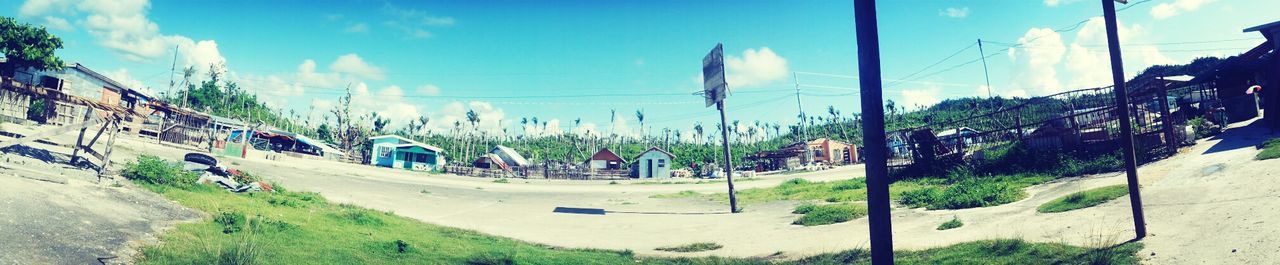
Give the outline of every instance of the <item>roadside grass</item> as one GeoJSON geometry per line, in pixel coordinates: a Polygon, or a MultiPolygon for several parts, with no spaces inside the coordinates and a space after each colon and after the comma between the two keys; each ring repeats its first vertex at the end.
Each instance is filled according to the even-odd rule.
{"type": "MultiPolygon", "coordinates": [[[[1026,198],[1024,188],[1051,180],[1056,177],[1043,174],[1027,174],[988,176],[975,176],[967,171],[955,171],[942,178],[920,178],[898,181],[890,184],[890,197],[910,208],[924,207],[931,210],[940,209],[960,209],[991,206],[1009,203],[1026,198]]],[[[775,187],[745,189],[737,192],[737,199],[740,204],[747,204],[777,201],[819,201],[833,203],[866,201],[866,186],[863,178],[826,182],[815,182],[797,178],[789,180],[775,187]]],[[[683,191],[678,193],[654,195],[650,198],[696,198],[728,203],[727,194],[723,193],[706,194],[690,191],[683,191]]]]}
{"type": "Polygon", "coordinates": [[[961,227],[965,224],[957,217],[952,216],[954,218],[950,220],[939,225],[936,229],[937,230],[948,230],[961,227]]]}
{"type": "Polygon", "coordinates": [[[235,194],[207,185],[186,185],[177,183],[193,183],[196,176],[181,171],[177,164],[145,156],[126,166],[125,175],[139,184],[185,206],[208,213],[212,216],[204,221],[182,224],[159,236],[161,244],[142,248],[141,264],[202,264],[236,261],[229,264],[277,263],[282,264],[307,264],[319,261],[331,264],[486,264],[489,260],[536,264],[614,264],[635,263],[635,258],[630,252],[586,249],[562,249],[491,236],[465,230],[432,225],[390,213],[375,211],[351,205],[330,203],[315,193],[289,192],[235,194]],[[157,173],[172,174],[173,186],[149,183],[147,179],[158,177],[157,173]]]}
{"type": "Polygon", "coordinates": [[[845,222],[863,217],[867,215],[867,209],[864,204],[850,203],[844,203],[840,204],[823,204],[819,205],[811,204],[805,204],[796,207],[792,213],[797,214],[804,214],[791,224],[797,225],[810,226],[825,225],[845,222]]]}
{"type": "MultiPolygon", "coordinates": [[[[724,183],[728,181],[721,179],[714,180],[708,180],[686,181],[641,181],[629,183],[632,185],[658,185],[681,184],[701,184],[724,183]]],[[[760,180],[760,178],[735,178],[734,181],[735,183],[740,182],[753,181],[760,180]]]]}
{"type": "Polygon", "coordinates": [[[491,181],[494,183],[510,183],[510,181],[506,178],[498,178],[498,179],[491,181]]]}
{"type": "Polygon", "coordinates": [[[680,252],[684,253],[709,251],[719,249],[723,247],[722,245],[716,243],[706,242],[702,242],[696,243],[670,247],[661,247],[654,249],[658,251],[675,252],[680,252]]]}
{"type": "Polygon", "coordinates": [[[947,179],[928,179],[912,180],[927,183],[921,188],[908,190],[898,194],[897,201],[908,208],[916,208],[923,207],[930,210],[945,209],[962,209],[993,206],[1014,202],[1027,197],[1024,188],[1051,180],[1053,176],[1038,174],[1025,174],[978,177],[962,173],[953,172],[947,179]]]}
{"type": "MultiPolygon", "coordinates": [[[[146,156],[126,166],[125,177],[180,204],[210,214],[206,220],[182,224],[158,236],[160,243],[142,248],[139,264],[311,264],[315,263],[346,264],[708,264],[869,264],[869,251],[858,249],[784,261],[761,258],[733,258],[711,257],[687,258],[638,258],[630,250],[567,249],[529,243],[466,230],[432,225],[391,213],[332,203],[315,193],[283,191],[268,193],[233,194],[212,186],[180,184],[195,182],[195,176],[181,171],[178,164],[146,156]],[[158,177],[174,181],[164,184],[148,183],[148,179],[158,177]],[[157,172],[175,175],[160,177],[157,172]]],[[[898,251],[895,259],[901,264],[1137,264],[1135,254],[1141,247],[1141,243],[1131,243],[1102,248],[1079,247],[1053,243],[1030,243],[1017,239],[979,241],[920,251],[898,251]]]]}
{"type": "Polygon", "coordinates": [[[1255,160],[1264,160],[1280,158],[1280,138],[1275,138],[1267,141],[1262,144],[1262,151],[1255,156],[1255,160]]]}
{"type": "Polygon", "coordinates": [[[1037,211],[1041,213],[1053,213],[1062,212],[1084,208],[1095,206],[1129,194],[1127,185],[1112,185],[1073,193],[1053,200],[1038,206],[1037,211]]]}

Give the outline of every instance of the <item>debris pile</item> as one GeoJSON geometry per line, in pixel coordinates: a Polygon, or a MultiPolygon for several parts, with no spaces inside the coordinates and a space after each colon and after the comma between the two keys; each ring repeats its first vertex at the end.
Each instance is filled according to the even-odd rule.
{"type": "Polygon", "coordinates": [[[199,177],[196,183],[203,184],[209,184],[216,185],[228,191],[240,193],[245,192],[271,192],[274,190],[271,184],[261,181],[253,179],[246,174],[238,170],[232,169],[228,169],[218,163],[216,159],[208,155],[197,153],[187,153],[184,158],[184,169],[196,173],[199,177]]]}

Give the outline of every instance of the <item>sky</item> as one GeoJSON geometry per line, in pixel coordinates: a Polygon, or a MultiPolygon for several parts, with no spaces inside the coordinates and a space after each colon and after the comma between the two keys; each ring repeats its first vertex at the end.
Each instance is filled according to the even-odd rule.
{"type": "MultiPolygon", "coordinates": [[[[66,43],[59,56],[69,62],[79,62],[129,86],[157,93],[169,92],[172,67],[194,66],[203,77],[211,64],[225,64],[227,79],[253,92],[273,106],[319,122],[348,86],[353,90],[353,109],[391,118],[396,129],[419,117],[429,117],[428,130],[445,133],[471,109],[480,114],[482,130],[528,134],[573,133],[661,134],[662,127],[689,132],[696,123],[710,128],[719,122],[718,113],[693,92],[701,90],[701,59],[718,43],[723,43],[731,95],[726,99],[728,120],[741,120],[740,131],[757,122],[789,125],[797,122],[797,86],[806,114],[827,117],[829,105],[845,116],[859,111],[855,28],[851,1],[180,1],[116,0],[0,0],[0,15],[46,27],[66,43]],[[520,125],[521,119],[537,117],[547,128],[520,125]],[[645,113],[644,132],[636,119],[637,110],[645,113]]],[[[950,98],[998,96],[1028,97],[1111,84],[1100,1],[1084,0],[971,1],[961,0],[890,0],[877,2],[885,98],[911,110],[950,98]]],[[[1241,32],[1245,28],[1279,20],[1280,0],[1132,0],[1118,13],[1125,72],[1129,78],[1150,65],[1184,63],[1200,56],[1232,56],[1264,42],[1260,34],[1241,32]]]]}

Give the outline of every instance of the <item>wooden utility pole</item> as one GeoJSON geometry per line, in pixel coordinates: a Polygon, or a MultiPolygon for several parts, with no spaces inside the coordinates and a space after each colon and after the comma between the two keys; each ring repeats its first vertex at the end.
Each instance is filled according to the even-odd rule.
{"type": "Polygon", "coordinates": [[[855,0],[854,5],[858,59],[861,102],[866,150],[866,181],[872,264],[877,265],[893,264],[893,251],[889,193],[889,179],[887,167],[888,148],[884,125],[884,114],[882,93],[883,87],[881,76],[876,9],[874,0],[855,0]]]}
{"type": "Polygon", "coordinates": [[[1127,94],[1117,27],[1115,5],[1114,1],[1126,3],[1126,0],[1102,0],[1107,37],[1114,85],[1113,87],[1116,109],[1119,114],[1119,122],[1124,160],[1134,223],[1135,227],[1136,239],[1141,239],[1145,237],[1146,233],[1145,221],[1140,193],[1140,185],[1137,170],[1136,154],[1134,146],[1129,105],[1129,100],[1127,94]]]}

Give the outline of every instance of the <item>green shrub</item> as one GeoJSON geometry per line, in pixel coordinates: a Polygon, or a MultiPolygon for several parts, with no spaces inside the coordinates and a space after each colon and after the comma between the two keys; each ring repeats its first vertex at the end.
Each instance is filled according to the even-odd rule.
{"type": "Polygon", "coordinates": [[[700,243],[694,243],[685,245],[670,247],[661,247],[654,249],[659,251],[676,252],[688,253],[689,252],[696,252],[709,251],[719,249],[723,247],[722,245],[716,243],[706,242],[702,242],[700,243]]]}
{"type": "MultiPolygon", "coordinates": [[[[866,206],[861,204],[827,204],[814,206],[803,209],[803,215],[791,224],[809,226],[824,225],[845,222],[866,216],[867,212],[866,206]]],[[[795,211],[802,211],[799,207],[795,211]]]]}
{"type": "Polygon", "coordinates": [[[222,232],[225,234],[232,234],[241,231],[246,224],[246,218],[244,214],[236,211],[225,211],[223,212],[219,212],[214,218],[214,222],[222,226],[222,232]]]}
{"type": "Polygon", "coordinates": [[[811,204],[806,204],[808,203],[797,206],[792,213],[795,214],[805,214],[810,212],[817,208],[817,205],[811,204]]]}
{"type": "Polygon", "coordinates": [[[962,221],[960,221],[957,216],[952,219],[939,225],[936,229],[937,230],[947,230],[951,229],[958,228],[964,225],[962,221]]]}
{"type": "Polygon", "coordinates": [[[242,235],[235,241],[228,244],[218,250],[216,260],[218,265],[247,265],[260,264],[259,260],[262,252],[255,241],[255,236],[251,233],[247,233],[242,235]]]}
{"type": "Polygon", "coordinates": [[[1127,185],[1115,185],[1087,190],[1074,193],[1061,197],[1043,204],[1037,208],[1037,211],[1043,213],[1051,213],[1062,212],[1095,206],[1128,194],[1128,189],[1127,185]]]}
{"type": "Polygon", "coordinates": [[[509,183],[509,180],[505,178],[500,178],[495,180],[491,181],[494,183],[509,183]]]}
{"type": "Polygon", "coordinates": [[[198,178],[195,174],[182,169],[182,165],[178,163],[172,163],[159,158],[155,156],[145,155],[138,157],[137,161],[126,164],[121,175],[128,179],[145,184],[173,187],[183,189],[190,189],[194,184],[198,178]]]}
{"type": "Polygon", "coordinates": [[[514,253],[503,251],[488,251],[469,258],[466,264],[471,265],[512,265],[517,264],[514,253]]]}

